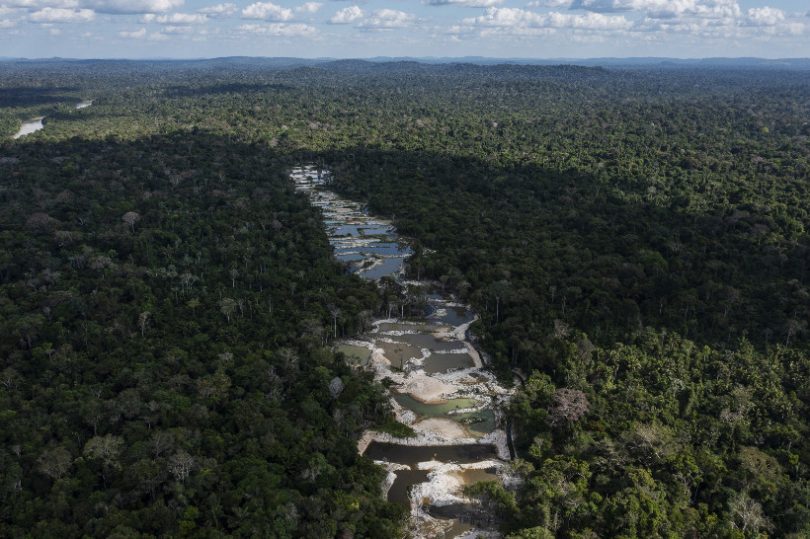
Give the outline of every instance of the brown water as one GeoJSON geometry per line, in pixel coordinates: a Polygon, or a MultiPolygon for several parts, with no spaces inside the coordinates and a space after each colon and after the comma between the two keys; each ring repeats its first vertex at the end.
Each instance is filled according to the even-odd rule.
{"type": "Polygon", "coordinates": [[[388,493],[388,500],[392,502],[401,504],[410,507],[411,503],[410,496],[410,490],[413,485],[427,481],[429,470],[400,470],[395,472],[396,478],[388,493]]]}

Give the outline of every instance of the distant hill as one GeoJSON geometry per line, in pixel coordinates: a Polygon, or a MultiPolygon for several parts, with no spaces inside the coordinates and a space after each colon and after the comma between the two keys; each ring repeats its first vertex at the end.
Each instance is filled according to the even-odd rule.
{"type": "Polygon", "coordinates": [[[798,58],[768,59],[750,57],[728,58],[723,57],[687,59],[660,57],[650,57],[558,58],[539,59],[527,58],[497,58],[477,56],[453,57],[375,57],[360,59],[268,57],[231,56],[227,57],[191,59],[154,58],[138,59],[83,59],[49,58],[35,59],[0,57],[0,62],[49,64],[66,63],[99,63],[107,65],[124,65],[138,63],[145,63],[157,65],[196,67],[210,67],[233,66],[282,69],[309,66],[329,66],[333,68],[351,70],[376,70],[373,64],[386,64],[388,69],[410,69],[426,65],[467,64],[483,66],[500,65],[536,65],[540,66],[569,65],[592,67],[673,68],[698,68],[702,67],[719,68],[796,69],[804,70],[810,69],[810,58],[798,58]]]}

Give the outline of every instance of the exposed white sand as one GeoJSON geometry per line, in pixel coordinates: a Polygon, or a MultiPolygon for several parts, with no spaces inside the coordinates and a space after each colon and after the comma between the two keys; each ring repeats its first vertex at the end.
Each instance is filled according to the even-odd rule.
{"type": "Polygon", "coordinates": [[[398,388],[400,392],[406,393],[423,403],[430,404],[434,403],[439,404],[443,403],[454,395],[458,389],[454,384],[429,375],[422,370],[411,372],[403,381],[398,388]]]}
{"type": "Polygon", "coordinates": [[[448,419],[440,418],[429,418],[413,424],[412,428],[417,432],[419,436],[430,436],[441,437],[447,439],[457,439],[470,437],[470,432],[457,422],[448,419]]]}

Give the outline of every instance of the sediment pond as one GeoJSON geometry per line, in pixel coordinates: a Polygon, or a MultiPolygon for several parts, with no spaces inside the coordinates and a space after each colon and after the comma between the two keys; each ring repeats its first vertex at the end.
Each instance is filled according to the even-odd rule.
{"type": "Polygon", "coordinates": [[[312,203],[322,210],[325,226],[336,257],[360,277],[375,281],[387,276],[396,280],[410,296],[421,298],[420,308],[392,306],[389,318],[375,320],[372,331],[335,345],[353,365],[374,370],[377,379],[389,381],[391,402],[399,420],[414,429],[416,437],[397,438],[385,433],[370,431],[364,434],[357,449],[388,470],[388,478],[382,490],[391,502],[407,504],[410,509],[412,534],[417,537],[463,537],[482,532],[493,532],[492,527],[465,516],[474,513],[475,503],[463,494],[463,487],[479,481],[503,480],[509,457],[501,411],[510,394],[482,364],[481,356],[468,339],[468,328],[478,318],[469,307],[459,303],[434,283],[405,280],[404,275],[405,262],[412,252],[406,239],[399,236],[391,223],[368,213],[360,203],[346,199],[329,190],[329,172],[312,166],[294,168],[291,174],[297,189],[308,194],[312,203]]]}

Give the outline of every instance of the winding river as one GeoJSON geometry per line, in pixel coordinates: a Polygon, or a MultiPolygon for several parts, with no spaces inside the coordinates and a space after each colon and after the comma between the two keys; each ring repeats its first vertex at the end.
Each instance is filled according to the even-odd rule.
{"type": "Polygon", "coordinates": [[[374,321],[372,330],[354,339],[340,342],[337,346],[355,366],[374,370],[376,379],[389,381],[391,402],[399,420],[412,428],[417,435],[410,438],[395,438],[389,434],[372,431],[365,432],[358,444],[358,451],[368,456],[389,472],[382,491],[390,501],[407,505],[410,509],[413,536],[426,538],[495,536],[494,525],[462,491],[465,486],[481,481],[506,481],[509,455],[501,411],[510,394],[483,365],[481,355],[468,338],[468,328],[477,318],[468,306],[458,303],[434,283],[405,280],[404,263],[412,251],[389,222],[369,215],[359,203],[342,198],[328,189],[329,174],[310,165],[293,169],[291,175],[297,189],[308,194],[313,204],[321,209],[329,238],[337,258],[362,278],[376,281],[385,276],[395,279],[405,291],[401,303],[389,307],[388,317],[374,321]],[[406,316],[406,304],[421,306],[406,316]]]}
{"type": "MultiPolygon", "coordinates": [[[[43,121],[46,117],[42,116],[43,117],[38,117],[22,123],[21,127],[17,133],[13,137],[15,140],[38,131],[43,129],[44,125],[43,121]]],[[[83,100],[74,107],[77,111],[88,107],[92,105],[92,100],[83,100]]]]}

